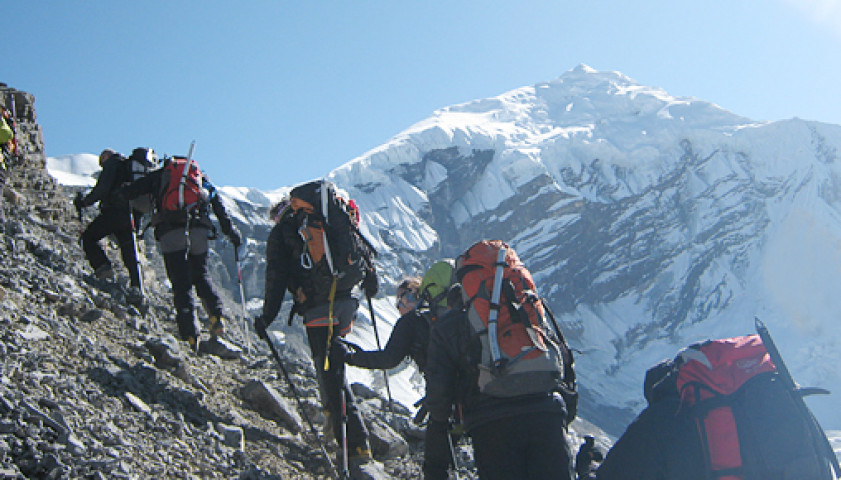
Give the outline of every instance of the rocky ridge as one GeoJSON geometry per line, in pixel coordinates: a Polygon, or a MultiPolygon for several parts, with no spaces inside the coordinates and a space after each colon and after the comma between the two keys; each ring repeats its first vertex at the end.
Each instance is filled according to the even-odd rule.
{"type": "MultiPolygon", "coordinates": [[[[9,478],[330,478],[328,468],[267,348],[251,337],[256,350],[240,353],[234,347],[232,359],[189,352],[175,337],[175,324],[157,252],[148,239],[144,257],[148,310],[143,313],[125,303],[121,280],[99,281],[91,275],[78,242],[80,224],[70,202],[73,192],[56,185],[46,172],[42,135],[34,114],[34,96],[2,85],[2,99],[7,106],[14,97],[21,157],[9,169],[7,187],[18,194],[16,202],[4,202],[5,220],[0,226],[0,387],[0,477],[9,478]]],[[[410,425],[409,411],[399,406],[394,414],[384,414],[386,401],[361,385],[354,385],[371,432],[374,454],[393,478],[419,478],[422,431],[410,425]]],[[[278,346],[286,367],[302,396],[307,415],[319,426],[323,418],[317,398],[317,386],[308,356],[292,344],[278,346]]],[[[122,270],[116,249],[109,248],[116,270],[122,270]]],[[[332,456],[334,443],[324,440],[332,456]]]]}

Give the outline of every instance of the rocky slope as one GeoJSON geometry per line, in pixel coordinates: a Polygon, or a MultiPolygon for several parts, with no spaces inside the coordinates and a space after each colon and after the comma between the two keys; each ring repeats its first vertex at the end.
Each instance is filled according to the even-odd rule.
{"type": "MultiPolygon", "coordinates": [[[[144,313],[126,305],[120,283],[94,280],[78,243],[80,224],[69,203],[73,192],[60,188],[46,173],[40,129],[36,122],[31,95],[2,86],[4,105],[15,96],[21,158],[10,167],[8,186],[21,195],[16,203],[3,202],[6,221],[0,225],[0,406],[0,478],[328,478],[329,470],[265,344],[229,359],[189,352],[176,339],[169,294],[155,249],[147,239],[143,261],[150,309],[144,313]]],[[[419,478],[419,431],[409,426],[408,411],[398,408],[395,414],[383,415],[383,399],[361,386],[356,386],[372,433],[375,454],[393,478],[419,478]]],[[[291,343],[280,347],[282,357],[303,398],[307,414],[318,424],[322,419],[313,372],[307,354],[291,343]]],[[[121,265],[114,247],[108,249],[116,267],[121,265]]],[[[234,327],[230,335],[242,344],[242,338],[234,327]]]]}

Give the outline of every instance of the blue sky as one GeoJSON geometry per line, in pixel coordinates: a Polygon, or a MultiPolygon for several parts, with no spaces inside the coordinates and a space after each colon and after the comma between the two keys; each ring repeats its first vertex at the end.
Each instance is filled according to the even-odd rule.
{"type": "Polygon", "coordinates": [[[777,120],[795,117],[841,124],[841,0],[641,0],[636,2],[543,0],[305,1],[231,1],[201,0],[88,1],[40,0],[4,2],[5,65],[0,70],[0,81],[34,94],[48,154],[97,153],[106,146],[126,153],[136,146],[151,146],[160,153],[185,154],[191,140],[197,140],[196,158],[217,184],[272,189],[313,179],[377,146],[441,107],[500,94],[515,88],[551,80],[582,63],[599,70],[617,70],[643,84],[660,87],[673,95],[697,97],[756,120],[777,120]]]}

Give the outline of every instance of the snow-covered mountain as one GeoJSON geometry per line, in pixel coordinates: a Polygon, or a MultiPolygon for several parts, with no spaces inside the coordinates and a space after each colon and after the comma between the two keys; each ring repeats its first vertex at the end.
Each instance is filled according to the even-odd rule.
{"type": "MultiPolygon", "coordinates": [[[[380,253],[379,266],[386,285],[393,285],[402,275],[418,273],[440,257],[453,257],[480,238],[501,238],[513,246],[531,271],[574,347],[578,348],[577,369],[582,392],[580,415],[616,435],[643,405],[641,380],[647,368],[693,341],[752,333],[755,315],[767,323],[798,382],[831,389],[836,397],[808,399],[825,428],[841,429],[837,395],[841,395],[841,296],[834,293],[841,276],[841,126],[794,119],[769,123],[755,122],[698,99],[673,97],[661,89],[641,85],[617,72],[599,72],[582,65],[551,81],[510,91],[499,96],[441,109],[377,148],[326,175],[359,202],[364,229],[380,253]]],[[[226,202],[250,239],[244,268],[249,296],[261,296],[263,243],[268,232],[267,207],[291,186],[267,193],[244,188],[223,187],[226,202]]],[[[382,337],[397,315],[385,297],[376,302],[382,337]]],[[[412,369],[401,369],[393,380],[412,392],[412,369]]],[[[366,321],[354,333],[363,344],[374,345],[366,321]]]]}

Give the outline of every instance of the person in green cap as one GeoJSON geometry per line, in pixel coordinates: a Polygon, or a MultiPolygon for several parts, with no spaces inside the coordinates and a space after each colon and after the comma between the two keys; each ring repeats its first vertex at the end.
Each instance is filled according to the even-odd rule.
{"type": "Polygon", "coordinates": [[[425,369],[430,325],[447,310],[446,293],[451,283],[453,264],[452,260],[442,260],[434,264],[422,278],[417,276],[404,278],[398,286],[396,294],[396,306],[401,316],[395,324],[385,348],[381,350],[367,351],[352,343],[344,341],[345,351],[345,363],[359,368],[386,370],[396,367],[407,356],[413,360],[422,373],[425,369]]]}

